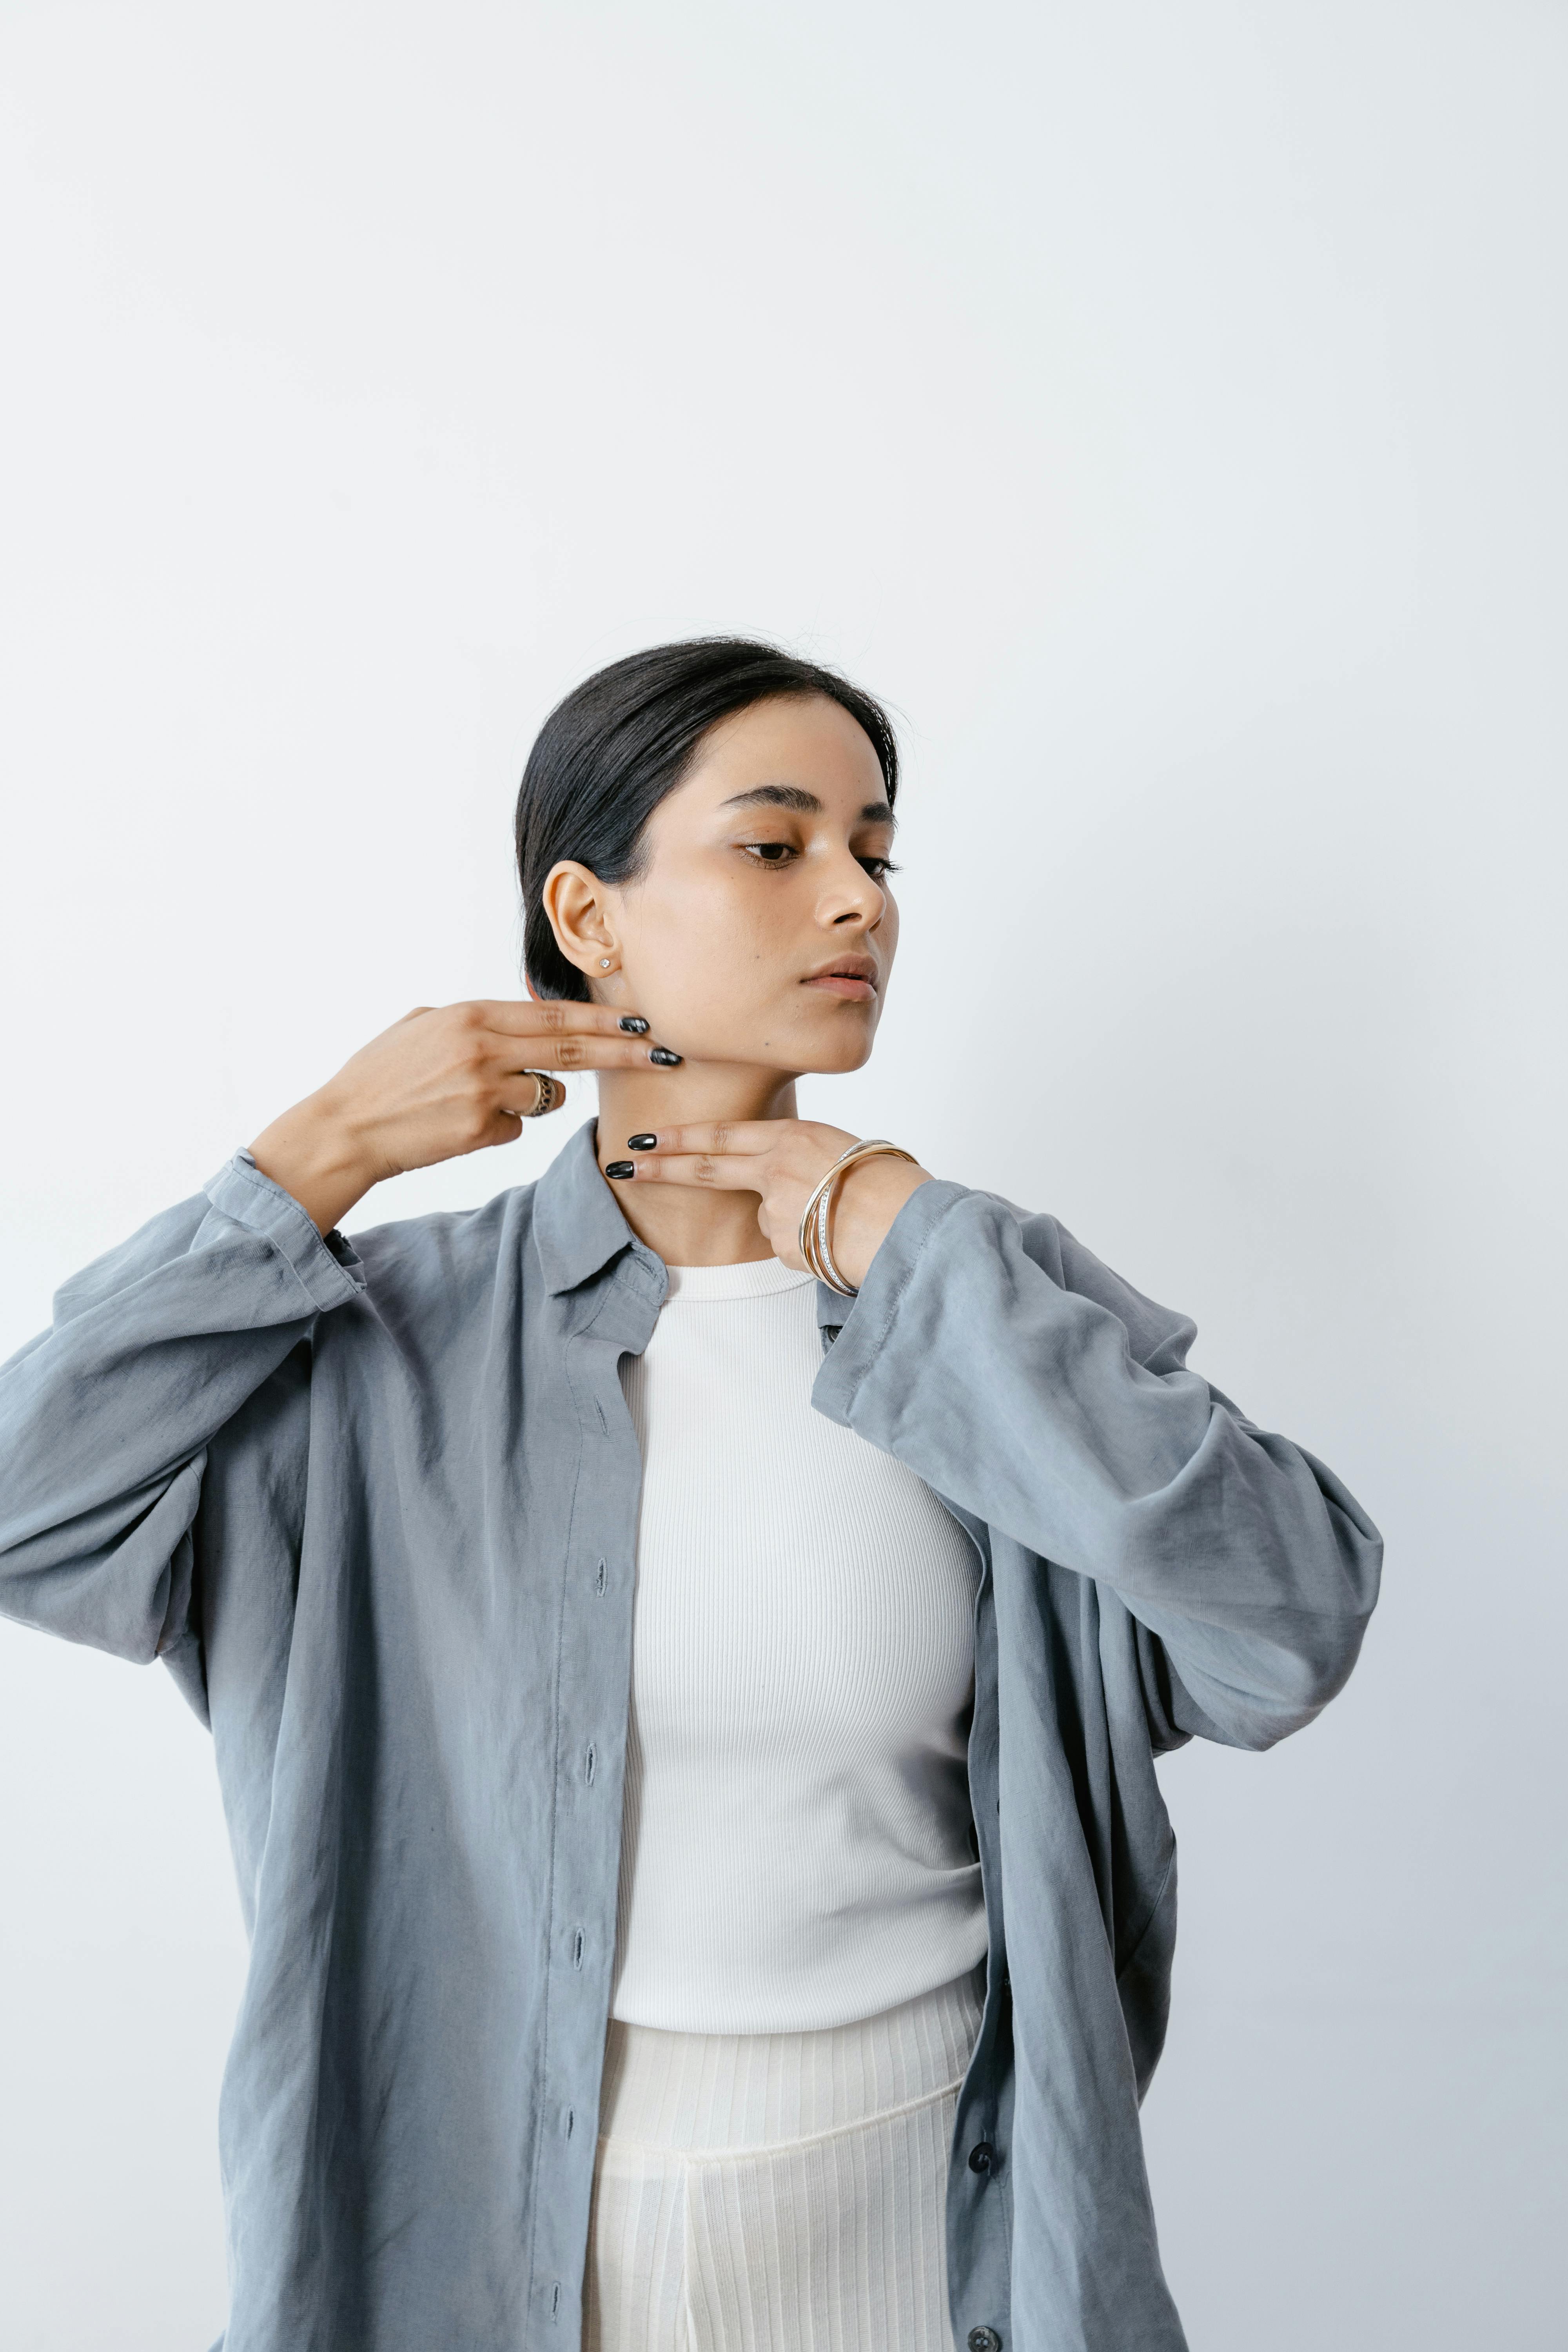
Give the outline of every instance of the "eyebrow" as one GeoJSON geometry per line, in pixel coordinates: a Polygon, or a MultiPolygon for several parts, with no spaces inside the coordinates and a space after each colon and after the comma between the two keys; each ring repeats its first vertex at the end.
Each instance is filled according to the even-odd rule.
{"type": "MultiPolygon", "coordinates": [[[[809,814],[821,814],[825,805],[817,795],[803,787],[779,784],[765,784],[728,798],[721,805],[726,807],[773,806],[809,814]]],[[[892,827],[897,823],[891,805],[884,800],[864,803],[858,813],[858,823],[881,823],[892,827]]]]}

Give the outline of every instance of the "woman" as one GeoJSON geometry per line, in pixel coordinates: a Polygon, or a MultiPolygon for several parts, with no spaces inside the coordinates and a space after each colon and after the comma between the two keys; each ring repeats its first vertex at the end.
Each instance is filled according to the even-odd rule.
{"type": "Polygon", "coordinates": [[[3,1594],[15,1616],[136,1659],[162,1655],[213,1731],[253,1951],[220,2115],[234,2292],[227,2352],[842,2347],[842,2352],[1167,2352],[1184,2340],[1158,2260],[1137,2116],[1163,2040],[1174,1928],[1175,1855],[1152,1759],[1194,1734],[1259,1749],[1312,1718],[1349,1674],[1377,1590],[1379,1537],[1332,1475],[1184,1368],[1194,1328],[1121,1283],[1057,1224],[795,1113],[798,1074],[858,1067],[869,1053],[897,945],[889,873],[897,751],[879,706],[836,676],[759,645],[721,639],[661,648],[602,671],[555,710],[528,762],[516,824],[531,999],[412,1013],[182,1202],[63,1288],[53,1328],[4,1370],[3,1594]],[[556,1072],[593,1068],[601,1108],[535,1186],[342,1239],[337,1224],[385,1175],[509,1139],[563,1097],[556,1072]]]}

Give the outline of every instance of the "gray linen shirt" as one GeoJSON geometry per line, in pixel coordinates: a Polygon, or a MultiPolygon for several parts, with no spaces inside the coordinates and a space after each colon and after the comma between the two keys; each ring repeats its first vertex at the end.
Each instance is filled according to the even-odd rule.
{"type": "MultiPolygon", "coordinates": [[[[219,2110],[233,2287],[226,2352],[561,2352],[576,2345],[615,1929],[640,1464],[616,1366],[649,1341],[667,1281],[597,1171],[590,1125],[540,1181],[468,1213],[430,1215],[328,1239],[245,1155],[63,1287],[52,1328],[0,1370],[0,1607],[18,1619],[137,1661],[162,1656],[212,1730],[252,1956],[219,2110]]],[[[1163,2042],[1175,1922],[1175,1850],[1152,1759],[1194,1734],[1259,1748],[1310,1720],[1350,1673],[1376,1591],[1382,1544],[1354,1499],[1300,1447],[1257,1429],[1184,1362],[1194,1328],[1121,1283],[1049,1217],[936,1180],[902,1208],[855,1302],[818,1292],[825,1348],[815,1406],[913,1467],[969,1531],[981,1559],[970,1781],[990,1937],[984,2024],[959,2100],[947,2194],[952,2312],[958,2342],[1011,2352],[1177,2352],[1184,2339],[1160,2267],[1137,2112],[1163,2042]]]]}

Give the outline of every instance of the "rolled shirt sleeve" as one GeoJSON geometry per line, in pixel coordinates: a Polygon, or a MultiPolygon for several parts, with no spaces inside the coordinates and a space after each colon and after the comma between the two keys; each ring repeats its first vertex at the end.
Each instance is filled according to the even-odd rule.
{"type": "Polygon", "coordinates": [[[210,1180],[205,1189],[208,1201],[225,1216],[267,1241],[294,1273],[312,1307],[320,1312],[336,1307],[364,1287],[363,1272],[351,1244],[337,1232],[323,1238],[304,1209],[291,1195],[260,1171],[247,1150],[241,1150],[210,1180]]]}

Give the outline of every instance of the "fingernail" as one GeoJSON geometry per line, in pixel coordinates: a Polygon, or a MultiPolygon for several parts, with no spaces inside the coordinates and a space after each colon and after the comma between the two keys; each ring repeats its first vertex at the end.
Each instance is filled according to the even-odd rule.
{"type": "Polygon", "coordinates": [[[644,1035],[648,1032],[649,1024],[647,1021],[639,1016],[628,1014],[619,1018],[618,1026],[621,1031],[635,1035],[644,1035]]]}
{"type": "Polygon", "coordinates": [[[642,1133],[627,1137],[627,1149],[636,1151],[650,1151],[657,1148],[658,1138],[654,1133],[642,1133]]]}
{"type": "Polygon", "coordinates": [[[669,1049],[660,1046],[650,1049],[648,1059],[654,1064],[660,1066],[671,1067],[679,1065],[684,1060],[682,1056],[669,1049]]]}
{"type": "Polygon", "coordinates": [[[636,1173],[635,1163],[629,1160],[616,1160],[606,1164],[604,1171],[607,1179],[617,1180],[625,1180],[634,1178],[636,1173]]]}

